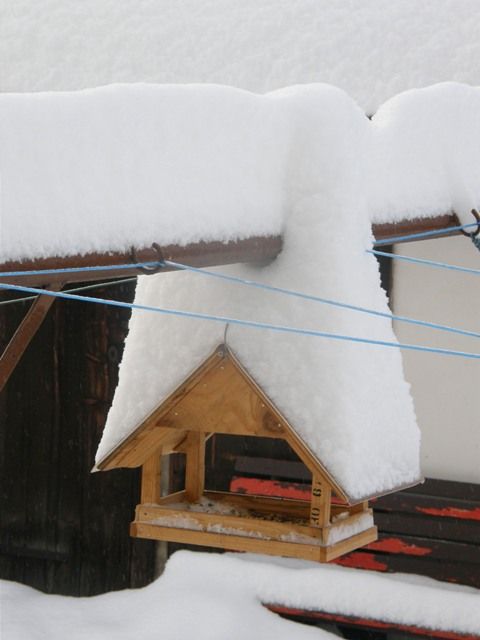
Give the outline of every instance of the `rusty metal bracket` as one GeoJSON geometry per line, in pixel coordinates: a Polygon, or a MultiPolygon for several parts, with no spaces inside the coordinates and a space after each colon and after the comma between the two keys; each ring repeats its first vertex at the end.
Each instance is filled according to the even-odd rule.
{"type": "MultiPolygon", "coordinates": [[[[164,258],[161,247],[157,243],[153,242],[151,246],[156,251],[158,258],[158,265],[153,267],[136,267],[142,274],[147,275],[152,275],[160,272],[164,267],[164,258]]],[[[133,264],[137,264],[142,261],[140,261],[137,256],[136,249],[132,245],[130,257],[133,264]]]]}

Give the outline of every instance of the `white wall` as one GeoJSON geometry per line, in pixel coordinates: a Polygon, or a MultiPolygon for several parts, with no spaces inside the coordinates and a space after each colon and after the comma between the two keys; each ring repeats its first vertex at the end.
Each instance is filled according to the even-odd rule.
{"type": "MultiPolygon", "coordinates": [[[[419,423],[422,433],[422,462],[424,475],[430,477],[480,483],[480,406],[478,401],[480,390],[480,361],[432,354],[403,351],[406,378],[411,384],[419,423]]],[[[406,263],[397,260],[394,264],[393,306],[395,313],[480,332],[480,277],[473,275],[406,263]]],[[[480,252],[463,236],[396,245],[396,253],[442,261],[480,269],[480,252]]],[[[400,341],[480,353],[480,339],[464,337],[396,322],[395,330],[400,341]]]]}

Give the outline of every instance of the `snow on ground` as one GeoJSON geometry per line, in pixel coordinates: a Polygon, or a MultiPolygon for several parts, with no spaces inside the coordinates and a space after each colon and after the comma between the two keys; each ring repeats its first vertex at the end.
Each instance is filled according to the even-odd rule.
{"type": "Polygon", "coordinates": [[[402,91],[439,82],[452,80],[474,84],[479,83],[478,26],[480,19],[480,3],[476,0],[402,0],[396,3],[385,0],[215,0],[44,0],[2,0],[0,7],[0,92],[21,91],[70,90],[117,82],[151,82],[172,83],[210,82],[230,85],[261,93],[297,83],[325,82],[337,85],[348,92],[368,114],[374,113],[382,102],[402,91]]]}
{"type": "Polygon", "coordinates": [[[334,638],[331,634],[281,619],[261,606],[261,602],[379,619],[401,624],[473,634],[480,633],[480,597],[478,591],[405,575],[390,576],[327,565],[281,559],[274,560],[260,556],[207,554],[182,551],[175,554],[169,561],[162,577],[143,589],[114,592],[90,598],[75,598],[43,594],[25,586],[4,581],[0,583],[2,598],[2,639],[7,640],[54,640],[68,637],[72,640],[129,640],[133,637],[172,640],[194,637],[200,640],[247,640],[322,638],[334,638]]]}

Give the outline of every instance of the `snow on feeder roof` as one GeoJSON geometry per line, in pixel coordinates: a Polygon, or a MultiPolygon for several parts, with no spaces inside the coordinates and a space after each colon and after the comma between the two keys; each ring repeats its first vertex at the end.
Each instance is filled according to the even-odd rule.
{"type": "Polygon", "coordinates": [[[351,507],[344,492],[241,365],[224,343],[175,391],[152,412],[130,437],[98,466],[103,470],[118,468],[142,466],[142,494],[131,529],[132,536],[303,558],[320,561],[328,561],[377,539],[377,532],[367,501],[351,507]],[[285,441],[304,463],[312,474],[311,502],[254,497],[205,490],[205,443],[214,434],[222,434],[279,439],[285,441]],[[162,497],[160,485],[162,455],[180,452],[186,454],[185,490],[162,497]],[[332,505],[332,491],[338,501],[332,505]]]}

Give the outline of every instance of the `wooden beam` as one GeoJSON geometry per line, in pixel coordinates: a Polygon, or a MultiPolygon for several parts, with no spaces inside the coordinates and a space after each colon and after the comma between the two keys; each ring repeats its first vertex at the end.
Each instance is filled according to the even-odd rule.
{"type": "Polygon", "coordinates": [[[326,562],[376,540],[378,534],[375,526],[328,547],[301,542],[286,542],[269,539],[265,539],[232,533],[220,533],[189,529],[172,526],[163,526],[146,522],[133,521],[130,526],[130,536],[156,540],[173,541],[184,544],[189,544],[221,548],[230,550],[260,553],[269,555],[299,558],[321,562],[326,562]]]}
{"type": "Polygon", "coordinates": [[[312,481],[310,519],[311,526],[322,528],[327,527],[330,523],[331,488],[329,484],[322,477],[317,474],[313,474],[312,481]]]}
{"type": "Polygon", "coordinates": [[[163,454],[167,454],[182,441],[185,436],[185,432],[159,428],[147,429],[135,434],[133,438],[127,440],[130,444],[129,448],[123,447],[123,443],[98,463],[97,468],[100,470],[107,470],[122,467],[138,467],[144,464],[147,459],[154,453],[162,449],[163,454]]]}
{"type": "MultiPolygon", "coordinates": [[[[12,337],[0,358],[0,392],[4,388],[16,366],[20,360],[23,354],[44,320],[50,308],[55,301],[55,297],[39,295],[33,302],[19,326],[12,337]]],[[[53,283],[48,285],[48,288],[58,292],[62,287],[62,283],[53,283]]]]}
{"type": "Polygon", "coordinates": [[[368,501],[363,501],[349,508],[349,513],[352,514],[363,513],[368,511],[369,510],[368,505],[368,501]]]}
{"type": "MultiPolygon", "coordinates": [[[[174,541],[181,544],[198,545],[224,549],[232,551],[242,551],[305,559],[314,561],[322,562],[326,552],[325,548],[315,544],[301,544],[274,540],[229,533],[212,532],[152,524],[148,522],[139,522],[135,521],[130,524],[130,536],[153,540],[174,541]]],[[[353,545],[351,549],[355,549],[358,545],[353,545]]]]}
{"type": "MultiPolygon", "coordinates": [[[[318,528],[286,520],[261,518],[258,514],[252,515],[245,510],[245,515],[234,515],[212,511],[208,512],[194,511],[189,511],[183,508],[173,507],[164,504],[152,506],[143,504],[136,507],[136,522],[147,522],[163,518],[171,519],[175,527],[175,518],[179,521],[186,519],[193,521],[193,529],[196,525],[199,530],[227,531],[234,529],[245,532],[252,537],[264,537],[279,540],[288,540],[289,534],[308,537],[312,538],[312,545],[316,541],[320,545],[321,532],[318,528]]],[[[156,523],[162,526],[162,522],[156,523]]]]}
{"type": "MultiPolygon", "coordinates": [[[[176,245],[169,245],[162,247],[162,254],[165,259],[197,267],[217,266],[236,263],[269,261],[277,257],[282,248],[283,238],[278,236],[258,236],[235,241],[223,242],[219,241],[191,243],[184,246],[176,245]]],[[[0,272],[43,270],[90,266],[109,266],[129,263],[133,259],[130,252],[106,251],[102,253],[93,253],[63,257],[51,257],[19,262],[11,261],[0,264],[0,272]]],[[[444,230],[443,236],[458,234],[458,231],[449,231],[450,227],[457,226],[459,222],[455,214],[450,213],[432,218],[417,218],[404,220],[397,223],[379,224],[373,225],[373,234],[377,240],[399,235],[406,235],[423,231],[444,230]]],[[[40,286],[55,282],[76,282],[99,281],[138,275],[138,270],[133,269],[73,273],[48,276],[41,275],[19,276],[1,276],[1,281],[34,286],[40,286]]],[[[139,262],[149,262],[158,260],[158,253],[153,247],[136,248],[136,256],[139,262]]],[[[172,268],[163,268],[162,272],[169,272],[172,268]]]]}
{"type": "Polygon", "coordinates": [[[186,499],[191,502],[198,501],[204,492],[205,470],[205,434],[197,431],[193,431],[188,434],[186,450],[186,462],[185,491],[186,499]]]}
{"type": "Polygon", "coordinates": [[[147,460],[142,467],[141,490],[141,500],[142,504],[158,504],[161,498],[161,450],[158,451],[147,460]]]}
{"type": "MultiPolygon", "coordinates": [[[[459,220],[455,214],[451,213],[431,218],[418,218],[406,219],[395,223],[381,224],[377,224],[372,227],[374,237],[378,240],[382,240],[391,237],[400,236],[432,231],[439,231],[444,230],[444,233],[434,236],[435,238],[455,235],[459,235],[461,231],[449,231],[450,227],[460,226],[459,220]]],[[[472,222],[476,222],[475,221],[472,215],[472,222]]]]}
{"type": "MultiPolygon", "coordinates": [[[[201,267],[230,264],[242,262],[259,262],[273,260],[282,250],[282,236],[266,236],[264,237],[251,237],[246,239],[226,242],[215,241],[191,243],[184,246],[170,245],[161,247],[163,259],[179,262],[190,266],[201,267]]],[[[80,268],[90,266],[108,266],[132,263],[132,256],[130,252],[107,252],[63,257],[55,257],[19,262],[12,261],[0,264],[0,272],[44,270],[51,269],[80,268]]],[[[73,282],[100,281],[139,275],[138,269],[111,270],[51,275],[1,276],[0,281],[35,286],[39,286],[58,281],[73,282]]],[[[153,246],[135,250],[136,259],[140,262],[152,262],[158,260],[159,256],[153,246]]],[[[167,266],[162,272],[172,271],[167,266]]]]}

